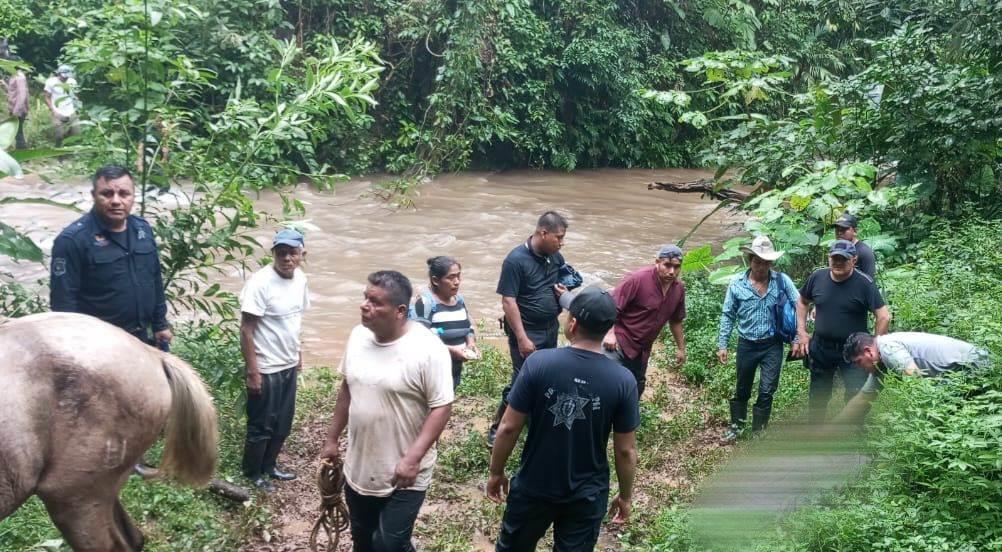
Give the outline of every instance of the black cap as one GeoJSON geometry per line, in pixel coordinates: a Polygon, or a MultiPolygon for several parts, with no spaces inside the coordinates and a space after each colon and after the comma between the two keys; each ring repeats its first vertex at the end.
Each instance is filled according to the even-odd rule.
{"type": "Polygon", "coordinates": [[[614,299],[607,291],[593,285],[585,288],[576,293],[570,302],[568,310],[582,326],[594,331],[604,332],[611,328],[615,322],[618,312],[614,299]]]}
{"type": "Polygon", "coordinates": [[[858,225],[858,218],[850,213],[844,213],[835,221],[834,225],[839,227],[848,228],[856,228],[858,225]]]}

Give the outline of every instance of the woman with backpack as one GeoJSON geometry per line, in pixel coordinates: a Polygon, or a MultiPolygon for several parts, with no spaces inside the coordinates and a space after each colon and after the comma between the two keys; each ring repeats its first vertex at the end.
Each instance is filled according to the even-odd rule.
{"type": "Polygon", "coordinates": [[[785,253],[775,250],[771,240],[764,235],[753,239],[752,245],[741,247],[751,268],[730,283],[725,299],[719,327],[717,357],[722,364],[728,361],[728,341],[736,323],[739,335],[736,358],[737,378],[735,393],[730,402],[730,426],[724,437],[724,441],[733,442],[740,434],[747,419],[747,408],[756,369],[760,369],[759,391],[753,410],[752,430],[756,432],[766,428],[771,411],[773,396],[777,389],[783,360],[784,342],[789,342],[797,332],[794,306],[800,298],[796,287],[787,275],[772,270],[772,264],[785,253]]]}
{"type": "Polygon", "coordinates": [[[429,288],[416,299],[411,311],[411,318],[427,326],[432,332],[437,334],[449,350],[452,360],[453,385],[455,389],[460,383],[463,363],[467,360],[479,358],[479,352],[476,347],[475,337],[471,319],[463,298],[459,291],[461,280],[461,265],[455,258],[447,256],[437,256],[427,260],[429,272],[429,288]]]}

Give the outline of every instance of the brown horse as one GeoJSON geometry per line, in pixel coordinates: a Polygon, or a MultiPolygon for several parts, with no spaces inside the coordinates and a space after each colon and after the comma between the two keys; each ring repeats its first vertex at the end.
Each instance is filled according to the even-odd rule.
{"type": "Polygon", "coordinates": [[[0,319],[0,521],[10,515],[33,493],[40,497],[53,521],[74,551],[132,551],[142,549],[144,539],[123,508],[117,495],[137,462],[166,426],[161,471],[186,484],[203,485],[212,477],[217,458],[217,422],[210,395],[193,369],[178,358],[145,345],[121,329],[82,314],[47,313],[16,319],[0,319]]]}

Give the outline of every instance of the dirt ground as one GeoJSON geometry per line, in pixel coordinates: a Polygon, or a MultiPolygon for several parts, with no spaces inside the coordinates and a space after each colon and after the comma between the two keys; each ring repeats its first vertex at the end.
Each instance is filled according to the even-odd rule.
{"type": "MultiPolygon", "coordinates": [[[[439,444],[439,460],[433,482],[416,524],[413,541],[419,550],[492,550],[504,508],[489,502],[484,493],[485,475],[467,479],[451,475],[443,468],[444,456],[452,453],[453,463],[471,462],[485,467],[490,452],[482,443],[496,399],[482,396],[458,396],[451,418],[439,444]]],[[[690,498],[698,481],[728,453],[731,447],[720,444],[722,427],[706,423],[710,416],[699,405],[698,391],[684,382],[680,375],[670,370],[653,369],[653,360],[645,402],[656,399],[662,420],[669,420],[677,413],[695,410],[701,420],[690,434],[666,447],[656,447],[646,450],[638,444],[639,463],[635,488],[632,524],[642,523],[673,502],[690,498]]],[[[291,552],[308,550],[309,533],[317,516],[320,499],[314,479],[318,455],[330,418],[331,408],[306,414],[290,438],[279,463],[300,475],[299,480],[277,484],[278,491],[263,498],[272,515],[271,525],[257,529],[253,540],[241,549],[248,552],[291,552]]],[[[625,549],[619,538],[631,526],[617,527],[607,523],[603,526],[597,550],[612,552],[625,549]]],[[[342,536],[338,551],[351,550],[350,535],[347,530],[342,536]]],[[[548,538],[539,544],[541,549],[549,548],[552,542],[548,538]]],[[[319,550],[328,550],[322,537],[319,550]]],[[[613,471],[613,492],[616,487],[613,471]]]]}

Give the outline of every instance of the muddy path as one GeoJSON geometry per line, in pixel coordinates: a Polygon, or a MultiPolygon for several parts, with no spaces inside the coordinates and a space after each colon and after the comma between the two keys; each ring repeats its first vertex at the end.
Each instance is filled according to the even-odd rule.
{"type": "MultiPolygon", "coordinates": [[[[439,444],[439,459],[434,478],[416,525],[413,541],[420,551],[492,551],[504,508],[487,500],[484,492],[489,455],[484,436],[498,396],[490,394],[508,366],[499,362],[471,367],[455,404],[453,414],[439,444]]],[[[700,481],[729,454],[732,447],[721,445],[719,438],[724,428],[712,423],[697,388],[686,383],[678,373],[666,367],[668,358],[662,354],[654,359],[649,377],[649,395],[645,394],[644,416],[657,416],[654,426],[674,427],[670,422],[677,416],[689,417],[694,423],[685,422],[683,435],[654,429],[640,436],[638,468],[634,499],[633,524],[623,527],[604,524],[596,550],[607,552],[624,550],[621,538],[636,525],[646,524],[672,503],[688,501],[700,481]]],[[[273,515],[270,524],[256,529],[254,539],[242,549],[249,552],[293,552],[308,550],[309,532],[316,517],[319,499],[312,476],[316,468],[316,459],[330,419],[333,387],[327,382],[328,392],[308,397],[314,410],[301,411],[293,434],[280,461],[304,477],[294,482],[279,484],[277,493],[261,497],[273,515]]],[[[340,551],[350,550],[350,534],[342,535],[340,551]]],[[[307,395],[317,389],[307,376],[307,395]]],[[[539,549],[548,549],[552,544],[548,536],[539,549]]],[[[323,380],[334,380],[336,376],[324,374],[323,380]]],[[[613,471],[613,493],[616,484],[613,471]]]]}

